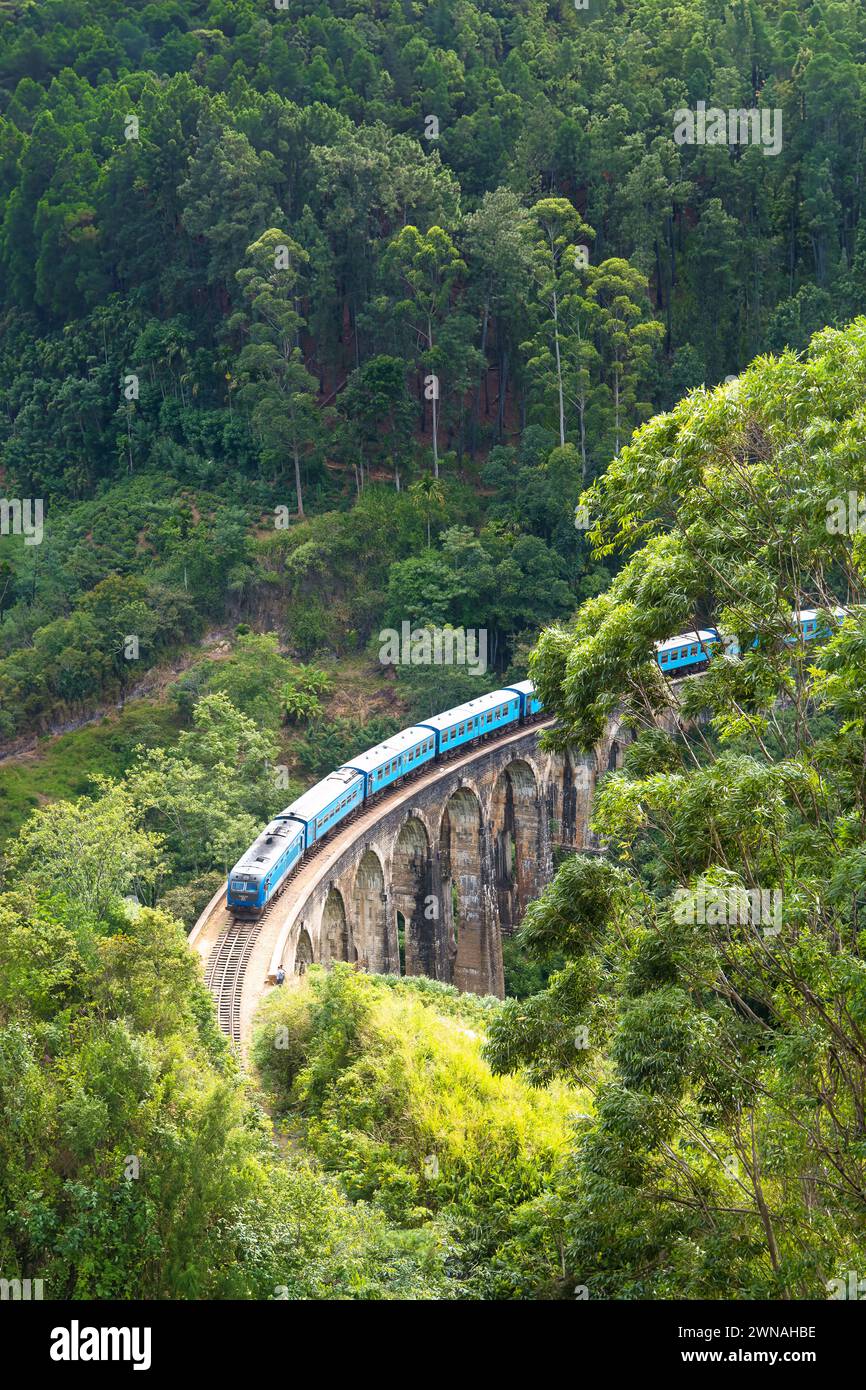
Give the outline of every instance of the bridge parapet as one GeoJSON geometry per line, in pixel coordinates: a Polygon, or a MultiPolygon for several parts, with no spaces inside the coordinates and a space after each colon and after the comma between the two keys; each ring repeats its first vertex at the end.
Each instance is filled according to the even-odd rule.
{"type": "Polygon", "coordinates": [[[268,978],[272,982],[280,963],[288,973],[301,971],[309,960],[327,964],[346,959],[369,971],[428,975],[473,992],[503,995],[502,934],[515,930],[527,906],[551,878],[554,844],[589,846],[588,815],[599,767],[606,769],[615,740],[606,738],[591,757],[577,758],[542,751],[538,744],[539,725],[485,746],[404,788],[401,796],[381,805],[371,824],[369,809],[311,864],[315,879],[291,894],[269,961],[268,978]]]}
{"type": "MultiPolygon", "coordinates": [[[[593,752],[585,756],[551,753],[539,747],[539,733],[553,721],[526,727],[428,769],[339,828],[297,872],[263,918],[239,979],[225,971],[225,989],[232,991],[232,1033],[245,1047],[260,998],[273,985],[280,964],[288,975],[301,974],[309,964],[348,961],[369,972],[425,975],[480,994],[503,995],[502,938],[517,928],[527,906],[551,878],[555,847],[598,848],[587,826],[597,778],[621,763],[625,740],[615,719],[593,752]]],[[[226,953],[235,929],[226,911],[222,889],[203,912],[188,940],[207,963],[226,953]]]]}

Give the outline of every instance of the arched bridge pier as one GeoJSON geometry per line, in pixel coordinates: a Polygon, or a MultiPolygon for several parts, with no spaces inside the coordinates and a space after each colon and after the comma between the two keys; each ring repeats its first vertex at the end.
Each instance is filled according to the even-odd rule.
{"type": "MultiPolygon", "coordinates": [[[[235,1004],[232,1034],[245,1043],[255,1007],[281,963],[288,975],[301,974],[310,963],[350,962],[369,972],[428,976],[480,994],[503,995],[502,937],[517,929],[527,905],[551,879],[554,846],[594,847],[587,823],[597,778],[621,761],[622,740],[614,724],[590,756],[552,754],[538,747],[541,725],[526,727],[429,769],[335,832],[320,852],[302,866],[259,924],[252,947],[246,943],[242,981],[232,985],[235,1004]]],[[[224,894],[218,894],[202,915],[189,940],[203,956],[215,994],[223,987],[212,963],[225,959],[235,926],[224,909],[224,894]]]]}

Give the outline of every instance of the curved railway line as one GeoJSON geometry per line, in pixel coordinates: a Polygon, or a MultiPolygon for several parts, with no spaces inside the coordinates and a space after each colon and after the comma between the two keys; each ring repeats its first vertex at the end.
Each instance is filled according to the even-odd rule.
{"type": "Polygon", "coordinates": [[[239,1046],[241,1041],[240,1009],[246,966],[262,925],[260,921],[244,922],[228,919],[208,959],[205,980],[215,1000],[220,1028],[239,1046]]]}
{"type": "MultiPolygon", "coordinates": [[[[244,1044],[250,1015],[267,986],[266,969],[260,970],[251,984],[246,979],[250,960],[267,945],[275,920],[284,920],[290,913],[293,900],[300,889],[305,897],[311,891],[311,882],[328,858],[324,850],[337,850],[403,799],[411,798],[419,788],[446,776],[459,764],[467,764],[527,734],[526,724],[518,730],[511,729],[502,737],[459,750],[431,768],[417,771],[387,793],[380,793],[372,805],[360,808],[344,821],[332,840],[317,843],[296,871],[288,877],[280,894],[272,898],[262,915],[254,920],[234,918],[225,908],[225,885],[221,886],[199,918],[190,935],[188,943],[198,951],[204,963],[205,981],[214,998],[220,1028],[239,1048],[244,1044]]],[[[540,731],[555,721],[543,718],[530,726],[540,731]]]]}

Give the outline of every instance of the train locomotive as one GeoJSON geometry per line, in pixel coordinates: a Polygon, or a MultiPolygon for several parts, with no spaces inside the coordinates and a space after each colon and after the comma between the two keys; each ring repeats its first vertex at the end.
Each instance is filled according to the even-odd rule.
{"type": "MultiPolygon", "coordinates": [[[[335,770],[272,819],[227,876],[226,906],[236,916],[260,916],[304,860],[314,853],[336,827],[387,792],[430,765],[448,760],[455,753],[510,728],[536,721],[545,711],[531,680],[492,691],[401,731],[335,770]]],[[[723,647],[727,657],[739,657],[737,642],[726,639],[715,628],[696,629],[655,644],[655,658],[662,673],[674,679],[705,670],[714,652],[723,647]]],[[[792,629],[798,629],[803,642],[828,635],[830,631],[817,610],[804,608],[793,615],[792,629]]],[[[797,630],[784,640],[792,645],[799,640],[797,630]]],[[[842,607],[833,611],[839,622],[847,615],[842,607]]]]}
{"type": "Polygon", "coordinates": [[[488,693],[402,731],[332,772],[275,817],[227,875],[226,906],[235,916],[260,916],[284,887],[301,862],[310,857],[338,825],[427,766],[445,760],[457,751],[541,717],[543,706],[530,680],[488,693]]]}

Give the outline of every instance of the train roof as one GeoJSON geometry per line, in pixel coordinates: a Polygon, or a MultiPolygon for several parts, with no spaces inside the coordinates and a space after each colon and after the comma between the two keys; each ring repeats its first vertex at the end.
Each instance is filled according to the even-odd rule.
{"type": "Polygon", "coordinates": [[[535,688],[533,682],[527,679],[522,681],[514,682],[508,689],[516,691],[527,696],[535,694],[535,688]]]}
{"type": "Polygon", "coordinates": [[[305,821],[312,819],[355,782],[361,782],[361,774],[347,767],[343,767],[331,773],[303,794],[287,808],[286,814],[305,821]]]}
{"type": "Polygon", "coordinates": [[[398,732],[385,741],[365,751],[343,765],[343,770],[352,769],[369,772],[378,768],[382,763],[395,757],[418,742],[428,739],[431,731],[427,726],[417,725],[398,732]]]}
{"type": "Polygon", "coordinates": [[[799,619],[801,623],[815,619],[820,611],[827,611],[840,620],[848,616],[848,612],[844,607],[836,606],[835,608],[827,610],[819,610],[814,608],[802,609],[794,613],[794,617],[799,619]]]}
{"type": "Polygon", "coordinates": [[[281,856],[294,839],[303,832],[301,826],[287,817],[285,812],[272,820],[247,850],[232,870],[266,873],[281,856]]]}
{"type": "Polygon", "coordinates": [[[718,633],[712,629],[699,629],[677,635],[655,643],[656,650],[660,652],[684,645],[691,644],[697,642],[718,641],[718,633]]]}
{"type": "Polygon", "coordinates": [[[503,688],[479,697],[440,714],[432,716],[424,721],[424,725],[437,730],[441,730],[461,721],[472,717],[480,713],[485,713],[499,704],[512,700],[516,693],[514,689],[503,688]]]}

